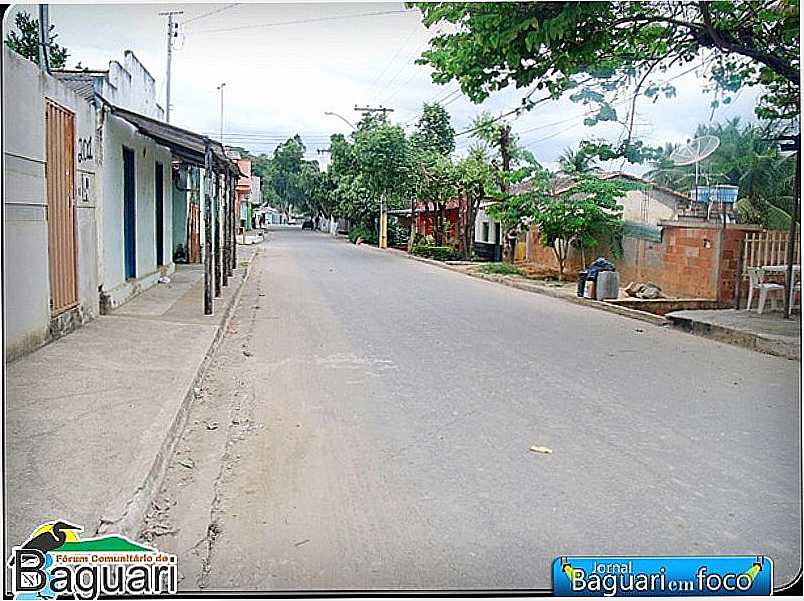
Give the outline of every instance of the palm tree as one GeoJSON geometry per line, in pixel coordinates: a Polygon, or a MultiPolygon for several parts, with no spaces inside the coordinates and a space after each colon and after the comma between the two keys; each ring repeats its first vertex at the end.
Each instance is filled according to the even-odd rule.
{"type": "Polygon", "coordinates": [[[597,170],[599,167],[596,159],[579,148],[575,149],[567,146],[559,157],[559,163],[562,172],[567,174],[572,173],[586,173],[597,170]]]}
{"type": "MultiPolygon", "coordinates": [[[[741,220],[759,222],[768,227],[783,227],[788,221],[793,205],[793,183],[795,172],[795,163],[790,156],[782,155],[777,144],[770,140],[771,134],[763,128],[750,124],[742,125],[739,118],[734,118],[722,123],[699,125],[694,136],[714,135],[721,141],[717,150],[699,164],[702,181],[711,184],[727,184],[739,187],[739,199],[737,207],[741,220]]],[[[645,174],[646,178],[658,184],[680,191],[690,190],[695,184],[695,165],[676,166],[668,159],[675,146],[667,143],[661,158],[652,163],[652,169],[645,174]]]]}

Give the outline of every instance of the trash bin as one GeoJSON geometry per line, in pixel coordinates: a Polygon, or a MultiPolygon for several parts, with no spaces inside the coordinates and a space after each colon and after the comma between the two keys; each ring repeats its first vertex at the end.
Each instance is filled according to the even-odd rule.
{"type": "Polygon", "coordinates": [[[585,285],[587,277],[588,272],[585,270],[579,270],[577,276],[577,297],[583,297],[584,295],[585,285]]]}
{"type": "Polygon", "coordinates": [[[596,300],[616,299],[619,294],[619,284],[620,282],[619,273],[615,271],[600,271],[597,276],[595,291],[595,296],[596,300]]]}

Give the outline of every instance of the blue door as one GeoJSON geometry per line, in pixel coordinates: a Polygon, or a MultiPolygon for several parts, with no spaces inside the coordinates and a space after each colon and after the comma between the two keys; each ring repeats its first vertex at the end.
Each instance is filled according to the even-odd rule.
{"type": "Polygon", "coordinates": [[[160,163],[155,163],[155,205],[156,217],[155,221],[156,233],[156,260],[157,266],[164,266],[164,196],[163,165],[160,163]]]}
{"type": "Polygon", "coordinates": [[[123,147],[123,160],[124,216],[123,214],[125,273],[125,279],[136,278],[136,229],[135,225],[136,219],[135,174],[135,163],[134,150],[123,147]]]}

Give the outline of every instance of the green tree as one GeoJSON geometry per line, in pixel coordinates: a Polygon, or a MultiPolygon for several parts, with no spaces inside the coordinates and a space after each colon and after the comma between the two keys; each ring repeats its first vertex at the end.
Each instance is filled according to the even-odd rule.
{"type": "Polygon", "coordinates": [[[420,161],[417,184],[417,196],[424,203],[426,223],[433,223],[433,235],[436,246],[444,246],[446,241],[447,227],[446,210],[448,202],[457,197],[458,192],[459,172],[449,158],[436,154],[431,154],[425,159],[420,161]]]}
{"type": "Polygon", "coordinates": [[[586,153],[583,148],[574,149],[569,147],[564,149],[559,158],[559,163],[563,172],[568,174],[575,173],[587,173],[596,169],[598,165],[594,157],[586,153]]]}
{"type": "Polygon", "coordinates": [[[281,209],[288,217],[295,207],[300,207],[304,199],[304,193],[300,186],[300,177],[304,160],[305,147],[300,136],[298,134],[278,146],[274,152],[267,175],[267,182],[274,192],[281,209]]]}
{"type": "Polygon", "coordinates": [[[404,132],[400,126],[388,123],[384,118],[376,119],[370,115],[358,123],[358,128],[354,133],[353,155],[361,185],[369,190],[375,201],[377,215],[381,204],[389,208],[399,208],[411,189],[413,170],[413,164],[409,144],[404,132]]]}
{"type": "Polygon", "coordinates": [[[509,196],[504,201],[489,207],[490,214],[504,223],[522,228],[534,223],[539,227],[540,244],[552,249],[559,265],[559,279],[563,279],[568,252],[573,246],[581,250],[584,264],[586,264],[585,250],[596,246],[601,238],[607,238],[613,251],[617,253],[622,232],[622,206],[616,203],[626,193],[623,184],[615,179],[604,180],[589,174],[577,174],[574,187],[557,194],[553,192],[551,175],[543,169],[534,177],[531,191],[522,194],[509,196]]]}
{"type": "MultiPolygon", "coordinates": [[[[742,221],[753,221],[774,229],[787,229],[794,204],[793,192],[795,172],[794,156],[782,154],[767,127],[741,123],[738,117],[722,123],[700,124],[693,136],[714,135],[721,141],[716,151],[699,164],[699,181],[700,185],[717,184],[727,184],[739,187],[738,211],[742,221]]],[[[696,178],[694,165],[677,166],[669,158],[675,147],[668,143],[660,158],[654,162],[652,169],[646,173],[646,177],[659,184],[684,192],[694,188],[696,178]]]]}
{"type": "MultiPolygon", "coordinates": [[[[744,86],[765,86],[766,90],[756,109],[758,117],[795,120],[800,114],[799,0],[765,0],[738,2],[609,2],[411,3],[421,10],[426,27],[440,26],[442,32],[434,36],[418,63],[432,66],[434,83],[460,82],[463,93],[477,103],[509,85],[525,88],[533,87],[518,110],[533,108],[539,100],[530,98],[538,89],[547,92],[545,98],[557,98],[572,89],[571,100],[597,106],[597,112],[586,123],[619,120],[611,101],[619,89],[626,87],[635,89],[630,108],[631,126],[639,93],[651,99],[675,96],[674,86],[657,78],[669,68],[698,61],[702,51],[709,55],[711,89],[726,96],[744,86]]],[[[632,140],[631,128],[617,148],[607,144],[590,145],[590,149],[600,153],[601,159],[622,156],[639,162],[650,151],[632,140]]]]}
{"type": "Polygon", "coordinates": [[[463,259],[469,259],[473,256],[476,218],[481,202],[490,197],[494,184],[489,158],[485,151],[480,147],[471,149],[467,157],[460,161],[457,166],[458,174],[458,179],[457,183],[459,204],[459,251],[463,259]]]}
{"type": "MultiPolygon", "coordinates": [[[[472,128],[472,135],[479,143],[478,147],[490,156],[490,164],[495,184],[493,195],[498,201],[509,201],[513,203],[518,202],[510,198],[509,190],[512,185],[521,182],[540,170],[540,166],[531,152],[519,143],[518,136],[513,133],[510,125],[494,118],[489,113],[482,113],[475,118],[472,128]]],[[[514,250],[517,238],[518,221],[501,221],[502,235],[508,243],[503,245],[503,260],[513,263],[515,258],[514,250]]]]}
{"type": "MultiPolygon", "coordinates": [[[[12,30],[8,32],[5,43],[9,48],[39,65],[39,21],[26,12],[18,12],[15,17],[15,24],[17,31],[12,30]]],[[[64,68],[66,61],[69,56],[67,49],[55,42],[58,34],[54,33],[56,27],[51,24],[49,28],[48,53],[48,60],[50,68],[56,70],[64,68]]]]}
{"type": "Polygon", "coordinates": [[[444,107],[437,103],[425,103],[415,131],[411,136],[410,143],[418,152],[431,152],[446,157],[451,155],[455,148],[455,131],[451,123],[451,117],[444,107]]]}
{"type": "Polygon", "coordinates": [[[457,175],[449,159],[455,148],[455,133],[449,113],[439,103],[425,103],[415,130],[410,139],[410,144],[416,177],[415,193],[410,196],[411,224],[407,250],[411,251],[415,240],[416,226],[415,216],[417,200],[424,203],[426,219],[428,223],[433,220],[433,231],[437,246],[442,246],[445,238],[446,210],[447,203],[456,192],[456,181],[457,175]]]}

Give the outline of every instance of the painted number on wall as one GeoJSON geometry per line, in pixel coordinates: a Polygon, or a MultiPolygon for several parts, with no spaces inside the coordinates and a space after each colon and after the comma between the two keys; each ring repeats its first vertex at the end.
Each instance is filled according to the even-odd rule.
{"type": "Polygon", "coordinates": [[[89,160],[93,160],[93,147],[92,138],[78,138],[77,142],[78,150],[77,155],[77,159],[79,163],[89,160]]]}
{"type": "Polygon", "coordinates": [[[92,177],[90,174],[80,173],[79,178],[77,194],[77,198],[79,202],[88,203],[92,201],[92,177]]]}

